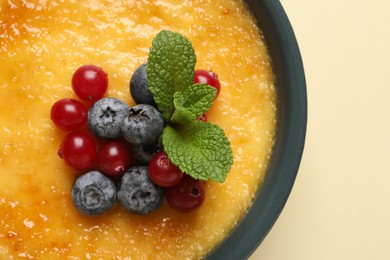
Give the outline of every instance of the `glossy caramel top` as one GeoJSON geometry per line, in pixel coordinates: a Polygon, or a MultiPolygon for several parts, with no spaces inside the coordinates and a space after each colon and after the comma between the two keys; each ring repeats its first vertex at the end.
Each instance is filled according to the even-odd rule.
{"type": "Polygon", "coordinates": [[[263,178],[272,147],[275,128],[276,101],[273,75],[265,46],[261,39],[259,31],[245,6],[239,1],[219,0],[175,1],[96,1],[0,1],[0,226],[0,258],[22,257],[36,259],[176,259],[196,259],[206,254],[226,236],[247,209],[263,178]],[[50,119],[50,107],[56,100],[67,97],[77,98],[72,91],[70,83],[73,72],[80,66],[86,64],[95,64],[105,69],[109,76],[109,89],[107,96],[117,97],[133,105],[128,88],[128,83],[133,71],[146,60],[153,37],[162,29],[180,32],[193,43],[197,56],[197,68],[216,71],[222,84],[221,92],[208,115],[209,121],[222,126],[231,142],[234,155],[234,164],[224,184],[206,182],[206,201],[201,208],[191,214],[181,214],[174,211],[165,203],[157,212],[146,216],[131,215],[117,204],[111,212],[99,217],[86,217],[74,208],[70,196],[71,187],[79,173],[67,167],[56,154],[65,133],[55,128],[50,119]]]}

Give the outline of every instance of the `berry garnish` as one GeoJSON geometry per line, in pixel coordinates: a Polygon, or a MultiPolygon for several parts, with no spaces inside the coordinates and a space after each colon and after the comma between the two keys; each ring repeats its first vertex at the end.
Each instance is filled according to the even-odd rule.
{"type": "Polygon", "coordinates": [[[86,122],[87,118],[87,110],[82,103],[74,99],[66,98],[59,100],[52,105],[51,111],[51,119],[56,126],[61,129],[65,131],[74,131],[82,127],[85,122],[86,122]]]}
{"type": "Polygon", "coordinates": [[[216,97],[217,97],[220,91],[220,82],[216,73],[212,71],[202,70],[195,70],[194,73],[194,83],[204,83],[217,89],[217,92],[216,97]]]}
{"type": "Polygon", "coordinates": [[[124,102],[118,99],[109,97],[107,98],[103,98],[94,103],[94,105],[89,109],[88,114],[88,125],[91,132],[98,136],[102,138],[113,139],[117,138],[121,136],[121,129],[123,122],[129,111],[130,107],[124,102]]]}
{"type": "Polygon", "coordinates": [[[123,143],[118,141],[111,141],[106,143],[101,146],[98,155],[98,164],[100,171],[109,176],[113,177],[117,177],[122,175],[131,166],[132,162],[132,157],[129,150],[129,147],[123,143]]]}
{"type": "Polygon", "coordinates": [[[183,176],[183,172],[176,166],[170,161],[167,155],[164,151],[160,151],[154,155],[149,163],[148,170],[149,168],[149,175],[153,182],[160,186],[164,187],[168,187],[172,186],[176,184],[181,180],[183,176]]]}
{"type": "Polygon", "coordinates": [[[103,97],[107,89],[108,85],[108,76],[106,72],[101,68],[97,66],[93,65],[84,65],[77,69],[74,73],[72,79],[72,86],[74,91],[82,100],[89,101],[95,101],[103,97]]]}
{"type": "Polygon", "coordinates": [[[180,182],[174,186],[166,188],[166,198],[169,205],[175,210],[179,212],[186,213],[190,212],[198,208],[203,204],[205,197],[205,190],[203,182],[199,180],[193,179],[190,175],[185,174],[180,182]]]}
{"type": "Polygon", "coordinates": [[[96,163],[97,153],[97,148],[94,139],[89,135],[79,132],[72,132],[66,136],[61,145],[59,152],[60,157],[71,167],[76,170],[80,170],[81,171],[86,170],[93,169],[96,163]]]}
{"type": "Polygon", "coordinates": [[[148,171],[148,167],[144,166],[135,166],[127,170],[123,176],[122,176],[117,195],[118,200],[123,207],[131,213],[136,214],[142,215],[150,213],[158,209],[161,205],[163,201],[164,197],[164,192],[163,188],[153,183],[150,178],[148,171]]]}
{"type": "Polygon", "coordinates": [[[81,176],[76,180],[71,192],[73,202],[76,208],[81,212],[87,215],[100,215],[110,210],[113,206],[116,199],[116,188],[114,183],[107,177],[98,171],[91,171],[81,176]]]}
{"type": "Polygon", "coordinates": [[[153,98],[153,96],[149,89],[147,81],[147,70],[146,72],[147,63],[143,63],[135,70],[131,77],[129,86],[130,88],[130,93],[132,97],[137,104],[149,104],[154,106],[157,107],[157,106],[153,98]]]}
{"type": "Polygon", "coordinates": [[[130,92],[137,105],[131,108],[125,102],[111,97],[103,98],[108,86],[108,75],[100,67],[93,65],[85,65],[75,71],[72,78],[72,86],[75,93],[84,101],[95,101],[87,113],[81,102],[71,99],[63,99],[53,105],[51,113],[52,120],[59,128],[69,131],[74,131],[81,127],[87,119],[89,129],[98,139],[102,138],[98,152],[96,140],[91,136],[80,132],[72,132],[65,137],[58,152],[59,156],[72,168],[79,171],[93,170],[78,178],[72,189],[72,198],[76,208],[86,215],[99,215],[111,209],[116,198],[127,211],[136,214],[148,214],[158,209],[162,204],[166,193],[167,202],[174,210],[185,213],[190,212],[200,207],[205,199],[204,181],[211,180],[223,183],[233,163],[233,156],[229,141],[222,128],[207,122],[206,115],[220,91],[220,84],[217,74],[211,71],[195,70],[196,56],[191,43],[181,34],[163,30],[153,40],[147,63],[142,64],[133,74],[130,80],[130,92]],[[133,167],[133,160],[139,165],[133,167]],[[117,187],[112,181],[119,181],[117,187]],[[108,141],[102,139],[117,139],[108,141]],[[172,49],[176,55],[172,56],[172,49]]]}
{"type": "Polygon", "coordinates": [[[134,160],[140,165],[148,165],[151,159],[158,151],[163,150],[162,138],[159,138],[157,141],[151,144],[145,145],[132,145],[131,148],[134,160]]]}
{"type": "Polygon", "coordinates": [[[150,105],[146,104],[140,104],[131,108],[126,118],[124,119],[122,127],[122,135],[130,144],[139,146],[140,145],[146,145],[154,143],[158,140],[162,133],[164,126],[164,121],[162,116],[160,112],[154,107],[150,105]]]}

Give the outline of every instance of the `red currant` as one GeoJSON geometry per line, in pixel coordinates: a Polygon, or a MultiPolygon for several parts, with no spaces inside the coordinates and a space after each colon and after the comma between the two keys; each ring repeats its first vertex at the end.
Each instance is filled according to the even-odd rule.
{"type": "Polygon", "coordinates": [[[185,174],[181,181],[179,183],[172,187],[167,188],[165,193],[168,204],[175,210],[179,212],[186,213],[190,212],[198,208],[203,204],[205,197],[205,190],[203,182],[199,180],[193,179],[190,175],[185,174]]]}
{"type": "Polygon", "coordinates": [[[211,71],[203,70],[195,70],[194,75],[194,83],[204,83],[217,89],[217,92],[216,97],[219,95],[220,91],[221,88],[219,79],[217,74],[211,71]]]}
{"type": "Polygon", "coordinates": [[[163,151],[159,151],[150,160],[148,168],[150,177],[154,183],[160,186],[164,187],[168,187],[172,186],[176,184],[181,180],[183,176],[183,172],[169,160],[168,155],[163,151]]]}
{"type": "Polygon", "coordinates": [[[113,177],[118,177],[122,175],[131,166],[132,162],[132,158],[130,152],[129,147],[123,143],[118,141],[111,141],[102,145],[98,154],[98,165],[100,170],[107,175],[113,177]]]}
{"type": "Polygon", "coordinates": [[[72,132],[66,136],[61,145],[59,152],[59,156],[64,159],[67,164],[74,169],[82,171],[87,170],[93,169],[95,167],[97,155],[97,149],[96,144],[93,138],[89,135],[79,132],[72,132]]]}
{"type": "Polygon", "coordinates": [[[51,119],[56,126],[61,129],[65,131],[73,131],[81,128],[87,119],[87,110],[82,103],[74,99],[66,98],[59,100],[53,105],[51,109],[51,119]]]}
{"type": "Polygon", "coordinates": [[[105,93],[107,89],[108,85],[108,76],[106,72],[101,68],[97,66],[93,65],[84,65],[77,69],[74,73],[72,79],[72,86],[74,91],[82,100],[89,101],[95,101],[101,99],[105,93]]]}

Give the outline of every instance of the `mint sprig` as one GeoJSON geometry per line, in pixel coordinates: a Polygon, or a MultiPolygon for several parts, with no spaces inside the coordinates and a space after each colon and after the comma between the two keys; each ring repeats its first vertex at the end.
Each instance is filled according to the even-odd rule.
{"type": "Polygon", "coordinates": [[[174,111],[173,97],[176,92],[185,90],[189,86],[193,84],[194,73],[194,69],[196,61],[196,56],[193,48],[191,42],[181,34],[165,30],[164,30],[157,34],[152,44],[147,62],[147,82],[150,90],[153,95],[155,101],[165,120],[169,121],[174,111]]]}
{"type": "Polygon", "coordinates": [[[230,143],[222,128],[211,123],[195,120],[209,110],[216,96],[216,89],[203,83],[193,84],[196,59],[195,52],[189,40],[179,33],[164,30],[157,34],[152,43],[147,63],[147,83],[157,105],[165,120],[166,125],[163,131],[162,139],[165,151],[172,162],[184,172],[196,179],[206,180],[210,179],[219,182],[224,181],[233,163],[233,156],[230,143]]]}

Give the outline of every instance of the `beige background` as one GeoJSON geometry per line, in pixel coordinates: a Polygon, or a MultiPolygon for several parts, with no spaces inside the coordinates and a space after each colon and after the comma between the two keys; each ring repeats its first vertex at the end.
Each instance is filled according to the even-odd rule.
{"type": "Polygon", "coordinates": [[[306,73],[308,91],[309,109],[307,141],[301,166],[294,188],[285,208],[277,222],[265,240],[250,259],[255,260],[390,260],[390,64],[390,0],[329,0],[325,1],[305,0],[280,0],[291,22],[300,46],[306,73]]]}

